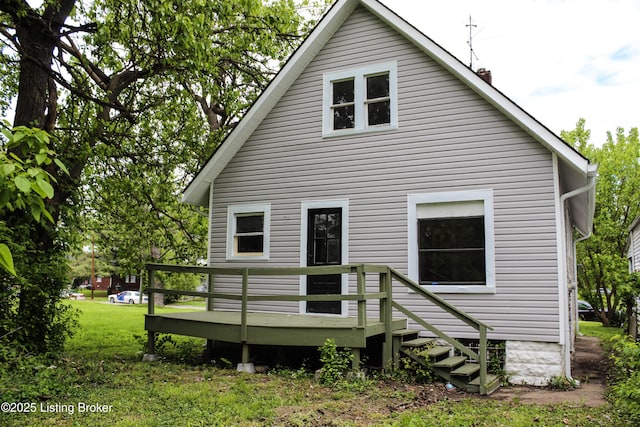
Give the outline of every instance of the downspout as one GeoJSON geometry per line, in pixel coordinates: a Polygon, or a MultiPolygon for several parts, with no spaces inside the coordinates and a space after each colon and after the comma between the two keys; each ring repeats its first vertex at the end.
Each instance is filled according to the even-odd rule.
{"type": "MultiPolygon", "coordinates": [[[[588,169],[587,172],[588,183],[584,186],[564,194],[560,198],[561,207],[564,217],[564,207],[567,200],[576,196],[592,190],[595,186],[596,182],[596,177],[597,165],[592,169],[588,169]]],[[[570,323],[568,320],[565,324],[565,328],[564,332],[565,336],[565,355],[564,360],[566,377],[570,380],[572,380],[571,371],[571,338],[570,323]]],[[[587,229],[587,234],[580,238],[573,240],[573,253],[575,258],[577,243],[588,239],[592,234],[592,226],[587,229]]],[[[574,277],[577,284],[577,260],[574,258],[574,277]]],[[[574,288],[568,288],[569,295],[577,290],[577,285],[574,288]]],[[[565,234],[563,240],[566,236],[566,231],[563,226],[563,234],[565,234]]],[[[593,200],[588,203],[595,205],[595,200],[593,200]]],[[[566,264],[566,256],[563,262],[566,264]]],[[[566,271],[562,273],[566,276],[566,271]]],[[[575,305],[570,300],[570,304],[575,305]]]]}

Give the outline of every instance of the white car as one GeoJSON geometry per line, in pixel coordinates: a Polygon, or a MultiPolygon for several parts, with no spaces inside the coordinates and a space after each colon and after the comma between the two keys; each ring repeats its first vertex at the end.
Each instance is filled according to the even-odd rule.
{"type": "MultiPolygon", "coordinates": [[[[133,304],[137,304],[141,303],[140,300],[140,292],[136,291],[122,291],[117,294],[113,294],[108,296],[109,303],[120,303],[133,304]]],[[[148,296],[143,294],[142,303],[148,302],[148,296]]]]}

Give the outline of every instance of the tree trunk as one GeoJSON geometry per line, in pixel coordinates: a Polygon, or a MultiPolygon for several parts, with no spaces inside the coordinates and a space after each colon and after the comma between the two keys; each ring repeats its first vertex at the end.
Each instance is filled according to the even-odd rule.
{"type": "Polygon", "coordinates": [[[9,14],[15,24],[16,34],[19,44],[20,66],[19,87],[14,120],[14,125],[34,126],[49,132],[53,130],[55,124],[57,105],[56,88],[52,76],[52,61],[54,52],[60,36],[60,31],[74,6],[76,0],[62,0],[50,2],[41,15],[29,7],[26,2],[15,0],[9,0],[0,6],[0,10],[9,14]]]}
{"type": "MultiPolygon", "coordinates": [[[[64,253],[57,243],[55,226],[39,224],[27,212],[5,212],[2,218],[6,225],[21,241],[21,277],[16,284],[20,291],[19,303],[15,321],[20,327],[17,338],[27,350],[42,353],[60,350],[66,334],[64,330],[65,308],[59,307],[60,291],[65,284],[64,253]]],[[[35,127],[52,133],[56,125],[58,100],[54,78],[53,60],[60,36],[60,31],[74,6],[76,0],[65,0],[49,1],[41,16],[23,0],[6,0],[0,4],[0,11],[9,15],[14,22],[19,56],[19,78],[14,121],[14,126],[35,127]]],[[[60,204],[48,204],[47,208],[57,222],[60,204]]],[[[56,195],[60,189],[60,184],[52,183],[56,195]]],[[[22,156],[18,147],[15,154],[22,156]]]]}

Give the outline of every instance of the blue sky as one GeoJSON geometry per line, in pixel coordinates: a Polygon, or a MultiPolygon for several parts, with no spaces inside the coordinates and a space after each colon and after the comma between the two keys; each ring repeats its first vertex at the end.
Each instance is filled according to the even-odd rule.
{"type": "Polygon", "coordinates": [[[466,64],[469,64],[469,17],[472,16],[474,58],[473,69],[483,67],[491,70],[494,85],[528,112],[556,133],[573,129],[579,118],[586,118],[586,128],[592,129],[591,142],[599,146],[606,138],[606,131],[614,132],[619,125],[627,130],[640,125],[640,15],[640,0],[380,0],[386,5],[466,64]]]}

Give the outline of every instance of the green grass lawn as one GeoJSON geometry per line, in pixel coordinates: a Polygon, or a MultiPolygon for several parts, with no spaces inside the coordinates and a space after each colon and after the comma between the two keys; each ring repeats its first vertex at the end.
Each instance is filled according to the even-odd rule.
{"type": "Polygon", "coordinates": [[[601,322],[593,321],[581,321],[579,327],[579,332],[586,336],[591,336],[598,337],[603,342],[609,342],[613,336],[623,334],[622,328],[616,327],[604,327],[601,322]]]}
{"type": "MultiPolygon", "coordinates": [[[[393,381],[371,380],[356,388],[327,388],[303,371],[282,370],[265,374],[245,374],[210,364],[180,362],[180,355],[200,351],[204,341],[181,337],[166,345],[174,356],[159,362],[145,363],[140,361],[145,336],[144,322],[145,305],[108,304],[103,301],[70,301],[80,312],[80,327],[67,346],[64,358],[55,366],[40,366],[28,375],[17,372],[5,390],[26,396],[18,401],[36,405],[33,413],[0,413],[0,426],[302,426],[310,425],[349,426],[381,425],[386,426],[576,426],[623,425],[609,405],[598,408],[586,408],[579,405],[558,405],[538,406],[500,402],[485,397],[453,398],[428,403],[429,390],[443,384],[409,385],[393,381]]],[[[582,328],[583,333],[607,335],[596,325],[589,324],[582,328]]],[[[158,308],[157,312],[183,310],[179,308],[158,308]]]]}

